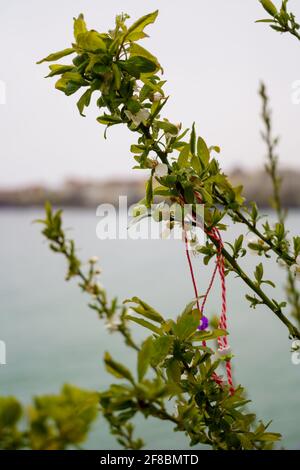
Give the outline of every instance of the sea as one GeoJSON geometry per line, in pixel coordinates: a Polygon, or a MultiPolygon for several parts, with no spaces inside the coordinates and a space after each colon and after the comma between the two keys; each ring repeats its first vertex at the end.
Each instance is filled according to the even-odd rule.
{"type": "MultiPolygon", "coordinates": [[[[105,371],[102,359],[105,351],[109,351],[114,358],[129,364],[135,374],[135,356],[123,344],[120,335],[109,333],[95,311],[88,308],[89,297],[81,292],[74,280],[65,281],[66,265],[62,257],[50,251],[41,233],[41,225],[32,222],[44,216],[41,208],[0,209],[0,339],[6,343],[6,365],[0,365],[0,396],[14,395],[26,405],[37,395],[58,392],[65,382],[91,390],[104,391],[115,379],[105,371]]],[[[261,305],[253,311],[244,297],[250,290],[232,274],[227,277],[229,339],[234,354],[233,367],[235,382],[243,385],[251,402],[248,408],[265,422],[271,421],[270,430],[282,433],[283,437],[280,447],[291,449],[300,449],[300,365],[293,364],[291,350],[292,343],[286,328],[271,311],[261,305]]],[[[110,296],[118,296],[120,301],[136,295],[152,305],[167,318],[176,318],[194,296],[183,243],[179,240],[100,240],[97,235],[99,217],[93,209],[66,209],[63,216],[64,224],[70,237],[75,239],[79,257],[86,261],[92,256],[98,256],[102,272],[101,281],[110,296]]],[[[188,449],[190,444],[183,433],[174,432],[170,423],[139,417],[136,421],[136,435],[142,437],[147,449],[188,449]]],[[[89,449],[116,449],[120,447],[110,434],[105,421],[100,415],[83,447],[89,449]]],[[[269,295],[278,300],[284,300],[285,270],[278,265],[275,259],[265,260],[265,277],[274,280],[276,288],[265,286],[269,295]]],[[[200,294],[204,292],[211,275],[212,266],[204,266],[200,257],[192,257],[200,294]]],[[[206,306],[206,316],[219,314],[221,306],[220,286],[217,281],[206,306]]],[[[300,233],[300,211],[291,211],[287,223],[291,235],[300,233]]],[[[240,261],[251,276],[260,259],[255,255],[250,255],[240,261]]],[[[241,233],[248,234],[240,224],[231,225],[224,238],[229,241],[241,233]]],[[[145,332],[136,326],[133,333],[138,341],[144,337],[145,332]]]]}

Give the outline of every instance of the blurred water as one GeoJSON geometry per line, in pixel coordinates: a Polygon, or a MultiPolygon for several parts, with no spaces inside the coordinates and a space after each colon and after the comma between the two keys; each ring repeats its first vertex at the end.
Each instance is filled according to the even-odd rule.
{"type": "MultiPolygon", "coordinates": [[[[95,313],[87,308],[88,297],[81,293],[74,282],[64,283],[65,263],[61,257],[50,252],[40,233],[40,227],[30,222],[43,214],[40,209],[1,210],[0,215],[0,297],[1,301],[0,338],[7,343],[7,365],[0,367],[0,395],[13,394],[28,403],[32,395],[58,391],[62,384],[68,382],[79,386],[100,390],[107,386],[112,379],[104,370],[101,359],[105,350],[109,350],[115,358],[133,363],[133,356],[122,344],[118,335],[108,335],[95,313]]],[[[230,341],[235,353],[234,372],[237,381],[247,387],[250,397],[253,401],[252,408],[263,420],[274,420],[271,429],[283,433],[283,446],[291,449],[300,447],[299,406],[300,366],[291,365],[290,343],[286,329],[271,312],[263,308],[252,311],[244,300],[246,290],[240,281],[232,276],[228,281],[228,294],[230,341]]],[[[81,258],[85,259],[98,254],[103,272],[102,281],[111,296],[117,294],[121,300],[137,294],[168,317],[175,317],[193,297],[193,293],[183,247],[179,241],[99,241],[96,237],[97,218],[94,211],[84,210],[67,210],[64,215],[65,225],[72,228],[70,235],[75,238],[81,258]]],[[[185,436],[172,432],[172,427],[168,423],[139,419],[138,431],[145,440],[148,448],[188,448],[185,436]]],[[[110,436],[104,422],[101,418],[86,444],[90,448],[117,448],[114,438],[110,436]]],[[[284,274],[273,262],[269,262],[266,272],[277,284],[276,292],[272,292],[273,297],[281,299],[284,274]]],[[[200,260],[194,259],[199,287],[204,289],[209,279],[211,268],[204,268],[200,260]]],[[[217,284],[206,309],[208,314],[218,313],[220,306],[219,290],[217,284]]],[[[300,212],[291,212],[289,224],[293,232],[300,232],[300,212]]],[[[247,271],[253,271],[257,258],[253,256],[244,261],[247,271]]],[[[240,226],[231,228],[231,235],[238,233],[240,226]]]]}

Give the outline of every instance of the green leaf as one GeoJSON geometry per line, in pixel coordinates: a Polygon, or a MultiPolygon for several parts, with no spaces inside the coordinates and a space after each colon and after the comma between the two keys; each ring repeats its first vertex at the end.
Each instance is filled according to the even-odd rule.
{"type": "Polygon", "coordinates": [[[127,108],[131,113],[136,114],[137,114],[140,109],[141,109],[141,105],[139,101],[135,99],[131,98],[127,101],[127,108]]]}
{"type": "Polygon", "coordinates": [[[286,32],[286,29],[283,27],[275,25],[270,25],[270,27],[276,31],[281,32],[286,32]]]}
{"type": "Polygon", "coordinates": [[[179,339],[183,340],[188,339],[191,335],[195,333],[200,323],[201,317],[200,311],[197,308],[182,314],[177,320],[175,326],[175,330],[174,332],[179,339]]]}
{"type": "Polygon", "coordinates": [[[234,195],[235,201],[238,205],[242,205],[245,199],[242,195],[243,191],[243,186],[241,185],[238,186],[233,188],[234,195]]]}
{"type": "Polygon", "coordinates": [[[219,154],[221,152],[221,148],[218,146],[211,146],[209,149],[210,153],[212,151],[214,151],[219,154]]]}
{"type": "Polygon", "coordinates": [[[182,313],[180,314],[183,315],[184,315],[191,312],[196,304],[197,302],[197,300],[192,300],[194,301],[189,302],[185,307],[182,313]]]}
{"type": "Polygon", "coordinates": [[[130,57],[133,57],[138,56],[143,57],[151,61],[151,62],[156,64],[156,69],[157,71],[160,67],[160,63],[159,65],[157,58],[153,55],[147,50],[141,46],[135,43],[133,43],[129,46],[128,50],[130,54],[130,57]]]}
{"type": "Polygon", "coordinates": [[[181,378],[181,373],[182,373],[181,369],[181,365],[179,361],[173,358],[173,359],[170,360],[166,369],[168,378],[176,383],[179,383],[181,378]]]}
{"type": "Polygon", "coordinates": [[[109,72],[110,72],[111,68],[107,65],[101,64],[103,63],[96,62],[92,67],[93,73],[98,74],[105,74],[109,72]]]}
{"type": "Polygon", "coordinates": [[[193,342],[214,340],[220,337],[228,335],[227,331],[222,329],[217,328],[217,329],[210,331],[198,331],[190,338],[193,342]]]}
{"type": "Polygon", "coordinates": [[[63,74],[74,69],[74,66],[70,65],[53,64],[49,66],[49,67],[51,71],[46,77],[46,78],[61,74],[63,74]]]}
{"type": "Polygon", "coordinates": [[[203,138],[202,137],[198,137],[197,144],[197,154],[204,166],[207,166],[209,162],[210,156],[209,150],[203,138]]]}
{"type": "Polygon", "coordinates": [[[190,147],[187,143],[182,149],[179,155],[178,159],[178,163],[179,167],[184,167],[188,166],[188,162],[190,150],[190,147]]]}
{"type": "Polygon", "coordinates": [[[89,106],[91,98],[92,92],[93,90],[90,88],[85,91],[85,92],[78,101],[77,103],[77,107],[81,115],[84,116],[83,111],[85,107],[89,106]]]}
{"type": "Polygon", "coordinates": [[[260,284],[262,281],[264,271],[263,266],[263,265],[261,262],[260,264],[256,266],[255,272],[254,274],[256,281],[260,284]]]}
{"type": "Polygon", "coordinates": [[[155,366],[159,365],[167,356],[169,353],[173,344],[173,338],[170,336],[160,336],[153,341],[153,349],[151,359],[151,363],[155,366]]]}
{"type": "Polygon", "coordinates": [[[192,128],[190,139],[190,149],[193,156],[195,153],[196,137],[195,127],[195,123],[194,121],[192,128]]]}
{"type": "Polygon", "coordinates": [[[163,131],[172,135],[177,135],[178,133],[178,128],[173,124],[167,121],[155,121],[156,126],[160,129],[165,130],[163,131]]]}
{"type": "Polygon", "coordinates": [[[81,33],[77,36],[77,43],[78,47],[86,51],[93,52],[97,52],[97,51],[101,52],[106,51],[106,45],[103,39],[99,33],[93,30],[81,33]]]}
{"type": "Polygon", "coordinates": [[[142,32],[135,31],[137,32],[133,32],[127,37],[126,38],[125,43],[138,41],[138,40],[149,37],[146,33],[142,32]]]}
{"type": "Polygon", "coordinates": [[[106,370],[113,375],[118,378],[125,378],[131,382],[131,383],[135,383],[134,382],[131,372],[124,366],[120,363],[117,362],[112,359],[111,355],[107,352],[106,352],[104,357],[105,367],[106,365],[106,370]]]}
{"type": "Polygon", "coordinates": [[[151,336],[144,341],[140,350],[138,354],[137,368],[138,376],[138,380],[141,382],[147,371],[150,364],[150,361],[153,350],[153,340],[151,336]]]}
{"type": "Polygon", "coordinates": [[[300,252],[300,237],[298,236],[297,236],[293,238],[293,241],[294,255],[296,259],[300,252]]]}
{"type": "Polygon", "coordinates": [[[40,64],[46,61],[55,61],[61,58],[71,54],[75,52],[76,51],[72,48],[68,48],[61,51],[56,52],[49,55],[36,63],[39,64],[40,64]]]}
{"type": "Polygon", "coordinates": [[[120,118],[116,116],[108,115],[104,114],[104,115],[98,117],[97,120],[99,123],[107,125],[111,125],[118,124],[123,122],[120,118]]]}
{"type": "Polygon", "coordinates": [[[265,433],[257,438],[259,439],[257,440],[262,441],[268,441],[275,442],[281,439],[281,434],[277,433],[265,433]]]}
{"type": "Polygon", "coordinates": [[[121,85],[121,80],[122,78],[120,70],[117,64],[113,63],[112,66],[113,73],[114,75],[114,79],[115,89],[118,90],[120,89],[121,85]]]}
{"type": "Polygon", "coordinates": [[[276,288],[276,287],[275,283],[270,280],[265,280],[261,282],[264,284],[266,284],[272,286],[270,287],[276,288]]]}
{"type": "Polygon", "coordinates": [[[256,20],[255,23],[275,23],[275,20],[269,19],[262,19],[260,20],[256,20]]]}
{"type": "Polygon", "coordinates": [[[202,168],[201,169],[201,164],[198,156],[197,155],[193,155],[191,161],[192,168],[196,171],[195,172],[199,174],[200,173],[202,168]]]}
{"type": "Polygon", "coordinates": [[[190,184],[189,184],[184,187],[184,194],[185,202],[188,204],[193,204],[194,202],[194,189],[192,185],[190,184]]]}
{"type": "Polygon", "coordinates": [[[126,315],[126,319],[130,320],[148,329],[157,334],[161,335],[162,333],[161,329],[149,322],[143,319],[135,317],[130,315],[126,315]]]}
{"type": "Polygon", "coordinates": [[[63,92],[68,96],[76,92],[81,86],[85,86],[87,84],[80,74],[76,72],[65,72],[62,76],[55,84],[55,88],[63,92]]]}
{"type": "Polygon", "coordinates": [[[74,37],[76,41],[78,37],[80,33],[86,33],[87,31],[86,23],[85,23],[83,14],[82,13],[77,17],[79,18],[74,18],[74,37]]]}
{"type": "Polygon", "coordinates": [[[242,247],[244,238],[243,234],[242,234],[235,240],[234,247],[235,253],[238,254],[238,253],[242,247]]]}
{"type": "Polygon", "coordinates": [[[155,11],[142,17],[132,24],[132,25],[128,30],[125,36],[127,40],[132,40],[132,33],[139,33],[143,32],[144,28],[148,25],[155,22],[156,19],[158,15],[158,10],[155,11]]]}
{"type": "Polygon", "coordinates": [[[164,318],[153,308],[145,302],[136,296],[130,299],[127,299],[123,302],[124,304],[129,303],[134,303],[140,306],[142,308],[138,310],[136,308],[135,310],[136,312],[154,321],[159,323],[163,323],[164,322],[164,318]]]}
{"type": "Polygon", "coordinates": [[[157,67],[156,63],[142,56],[133,56],[128,59],[129,60],[123,61],[118,61],[117,64],[131,75],[137,78],[139,78],[141,73],[148,73],[155,72],[157,68],[157,67]]]}
{"type": "Polygon", "coordinates": [[[275,6],[271,0],[260,0],[260,2],[265,10],[272,16],[275,17],[278,13],[276,6],[275,6]]]}
{"type": "Polygon", "coordinates": [[[61,78],[67,82],[71,81],[72,82],[79,85],[88,85],[89,83],[82,77],[80,73],[76,72],[72,72],[68,71],[63,74],[61,78]]]}
{"type": "Polygon", "coordinates": [[[278,240],[278,241],[282,241],[284,239],[285,235],[285,228],[283,223],[276,223],[275,228],[275,232],[277,236],[278,240]]]}
{"type": "Polygon", "coordinates": [[[130,150],[132,153],[139,154],[143,153],[144,149],[145,151],[145,146],[143,145],[139,145],[133,144],[132,146],[131,144],[130,150]]]}

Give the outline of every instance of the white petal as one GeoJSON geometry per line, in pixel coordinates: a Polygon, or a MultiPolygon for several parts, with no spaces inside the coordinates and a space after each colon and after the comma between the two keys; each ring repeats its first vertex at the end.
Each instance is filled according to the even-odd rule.
{"type": "Polygon", "coordinates": [[[140,119],[140,122],[145,121],[150,117],[150,112],[146,109],[141,109],[136,115],[137,118],[140,119]]]}
{"type": "Polygon", "coordinates": [[[155,168],[155,173],[154,171],[155,176],[160,178],[168,175],[168,168],[167,164],[163,163],[159,163],[155,168]]]}

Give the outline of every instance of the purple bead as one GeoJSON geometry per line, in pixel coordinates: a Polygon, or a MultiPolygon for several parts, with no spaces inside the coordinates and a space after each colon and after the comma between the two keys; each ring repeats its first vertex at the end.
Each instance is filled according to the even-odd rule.
{"type": "Polygon", "coordinates": [[[205,330],[208,326],[209,322],[207,317],[203,316],[202,316],[200,324],[198,327],[198,330],[205,330]]]}

